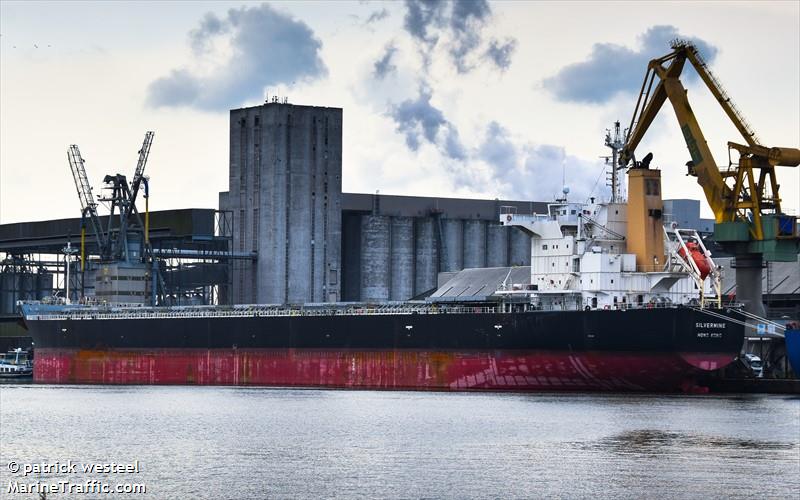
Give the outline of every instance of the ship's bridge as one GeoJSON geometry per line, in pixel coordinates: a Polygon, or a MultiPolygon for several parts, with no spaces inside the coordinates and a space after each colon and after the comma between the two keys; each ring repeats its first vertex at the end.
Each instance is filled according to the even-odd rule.
{"type": "Polygon", "coordinates": [[[563,235],[561,231],[560,224],[554,217],[548,214],[520,214],[516,213],[516,207],[501,207],[500,220],[501,224],[508,226],[517,226],[526,233],[534,238],[550,239],[561,238],[563,235]]]}
{"type": "MultiPolygon", "coordinates": [[[[548,204],[548,214],[518,214],[515,206],[500,206],[500,222],[505,225],[518,227],[533,237],[544,239],[555,239],[563,237],[562,228],[567,227],[577,228],[579,221],[584,209],[582,204],[574,203],[559,202],[548,204]]],[[[574,230],[566,232],[574,233],[574,230]]]]}
{"type": "Polygon", "coordinates": [[[560,226],[577,226],[579,221],[579,216],[583,213],[584,205],[580,203],[569,203],[565,201],[561,202],[548,204],[548,212],[551,219],[558,221],[560,226]]]}

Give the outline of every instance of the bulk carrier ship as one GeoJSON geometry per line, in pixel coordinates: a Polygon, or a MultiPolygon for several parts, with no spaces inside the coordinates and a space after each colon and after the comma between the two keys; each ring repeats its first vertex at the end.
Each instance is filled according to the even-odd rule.
{"type": "Polygon", "coordinates": [[[627,201],[621,201],[615,179],[610,202],[568,202],[567,191],[542,214],[518,214],[508,207],[500,210],[499,223],[518,227],[532,236],[530,281],[512,283],[512,268],[492,292],[477,300],[437,293],[423,301],[358,304],[251,305],[168,307],[127,306],[122,304],[52,304],[32,302],[20,304],[26,326],[36,346],[34,381],[41,383],[132,384],[201,384],[440,390],[555,390],[678,391],[691,388],[698,373],[723,367],[734,360],[742,348],[746,316],[739,308],[721,306],[720,271],[697,232],[664,225],[659,172],[644,161],[630,169],[627,201]]]}

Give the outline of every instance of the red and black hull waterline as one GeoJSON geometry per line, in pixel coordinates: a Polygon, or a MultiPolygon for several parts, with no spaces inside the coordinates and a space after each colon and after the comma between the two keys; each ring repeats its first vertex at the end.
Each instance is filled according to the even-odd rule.
{"type": "Polygon", "coordinates": [[[641,391],[678,392],[692,389],[695,377],[703,371],[722,368],[736,358],[742,347],[744,332],[735,310],[716,310],[716,318],[692,308],[677,308],[575,311],[532,311],[512,313],[375,314],[197,317],[42,319],[26,314],[26,324],[35,343],[34,381],[40,383],[73,384],[156,384],[233,385],[421,390],[606,391],[641,391]]]}

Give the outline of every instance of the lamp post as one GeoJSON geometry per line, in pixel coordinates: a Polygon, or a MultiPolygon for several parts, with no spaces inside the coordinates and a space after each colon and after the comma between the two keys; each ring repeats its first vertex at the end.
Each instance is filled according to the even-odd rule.
{"type": "Polygon", "coordinates": [[[62,248],[62,251],[65,255],[66,276],[65,281],[65,302],[68,306],[70,303],[69,283],[70,275],[70,259],[72,255],[76,253],[79,249],[71,247],[71,242],[68,240],[66,247],[62,248]]]}

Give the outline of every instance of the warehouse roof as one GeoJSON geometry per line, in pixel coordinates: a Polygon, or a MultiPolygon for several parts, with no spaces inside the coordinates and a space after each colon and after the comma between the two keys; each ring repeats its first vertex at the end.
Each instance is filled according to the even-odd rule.
{"type": "Polygon", "coordinates": [[[531,270],[530,266],[517,266],[515,267],[500,267],[465,269],[456,273],[431,295],[431,300],[438,301],[456,300],[463,301],[486,301],[505,281],[508,285],[515,284],[530,284],[531,270]]]}
{"type": "MultiPolygon", "coordinates": [[[[487,300],[502,284],[507,278],[507,284],[530,284],[530,266],[519,266],[514,268],[503,267],[468,269],[453,273],[440,273],[440,286],[430,297],[435,300],[487,300]]],[[[762,288],[764,294],[775,295],[789,295],[800,294],[800,262],[770,262],[762,274],[762,288]]],[[[722,288],[725,295],[736,294],[735,273],[732,267],[732,258],[717,258],[714,262],[724,268],[722,288]]]]}
{"type": "MultiPolygon", "coordinates": [[[[800,262],[797,261],[793,262],[771,262],[763,269],[762,276],[762,289],[764,294],[773,295],[785,295],[800,294],[800,262]]],[[[735,271],[732,267],[733,258],[715,258],[714,261],[717,265],[723,266],[723,279],[722,288],[725,295],[736,294],[735,271]]]]}
{"type": "MultiPolygon", "coordinates": [[[[80,236],[81,217],[74,218],[4,224],[0,225],[0,252],[10,252],[59,251],[68,241],[77,242],[80,236]]],[[[215,209],[181,209],[150,212],[150,236],[152,240],[190,237],[213,238],[215,231],[215,209]]],[[[106,227],[108,216],[100,216],[101,222],[106,227]]],[[[92,238],[87,235],[87,244],[92,244],[92,238]]]]}
{"type": "Polygon", "coordinates": [[[502,206],[512,206],[520,213],[530,214],[534,212],[545,213],[547,209],[547,203],[539,202],[502,200],[407,196],[376,194],[348,193],[342,193],[341,207],[343,211],[368,212],[388,216],[426,217],[438,213],[448,218],[491,220],[495,222],[502,206]]]}

